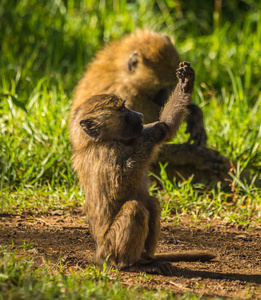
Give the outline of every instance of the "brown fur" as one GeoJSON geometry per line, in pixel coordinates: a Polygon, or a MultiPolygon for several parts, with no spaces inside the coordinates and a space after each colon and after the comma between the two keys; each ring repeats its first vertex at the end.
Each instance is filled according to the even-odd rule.
{"type": "Polygon", "coordinates": [[[154,255],[160,234],[160,209],[157,199],[149,195],[147,185],[147,171],[151,162],[159,150],[160,145],[171,139],[176,133],[186,113],[186,107],[190,103],[194,80],[194,71],[186,61],[181,66],[177,73],[179,83],[167,102],[160,117],[160,122],[149,124],[143,127],[141,114],[128,110],[124,105],[122,98],[112,94],[106,94],[93,96],[73,109],[70,126],[70,135],[74,150],[73,159],[73,166],[78,175],[85,192],[87,212],[91,233],[96,243],[96,260],[100,265],[108,257],[109,264],[118,268],[133,271],[143,271],[162,274],[173,274],[173,267],[162,260],[181,260],[185,258],[189,260],[209,260],[215,256],[208,253],[161,254],[158,260],[154,255]]]}

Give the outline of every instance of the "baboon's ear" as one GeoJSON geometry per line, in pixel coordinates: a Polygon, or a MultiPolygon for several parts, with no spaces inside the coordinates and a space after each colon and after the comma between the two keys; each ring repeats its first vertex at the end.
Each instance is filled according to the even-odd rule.
{"type": "Polygon", "coordinates": [[[170,43],[172,43],[170,38],[166,35],[163,35],[163,37],[167,39],[170,43]]]}
{"type": "Polygon", "coordinates": [[[100,132],[99,128],[98,127],[96,122],[92,119],[87,118],[80,121],[80,124],[84,131],[91,137],[96,139],[99,136],[100,132]]]}
{"type": "Polygon", "coordinates": [[[134,51],[130,56],[128,60],[128,69],[130,72],[134,72],[137,68],[139,59],[138,55],[139,57],[139,55],[137,51],[134,51]]]}

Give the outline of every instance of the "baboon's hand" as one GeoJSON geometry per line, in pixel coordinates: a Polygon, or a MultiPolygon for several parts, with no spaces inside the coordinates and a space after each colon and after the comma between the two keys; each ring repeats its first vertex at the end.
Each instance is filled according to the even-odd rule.
{"type": "Polygon", "coordinates": [[[189,105],[188,106],[189,114],[187,117],[187,126],[186,133],[189,133],[190,135],[188,142],[189,143],[193,142],[192,143],[196,146],[206,146],[207,136],[204,126],[203,119],[203,112],[197,105],[191,104],[189,105]]]}
{"type": "MultiPolygon", "coordinates": [[[[188,105],[189,114],[187,118],[187,128],[186,133],[190,133],[190,137],[188,143],[193,141],[195,146],[205,146],[206,144],[207,137],[203,121],[203,114],[200,108],[192,103],[188,105]]],[[[179,85],[182,91],[186,93],[192,93],[194,84],[195,74],[193,69],[188,62],[181,62],[177,71],[177,78],[179,78],[179,85]]]]}
{"type": "Polygon", "coordinates": [[[145,143],[149,143],[156,144],[160,142],[165,139],[168,131],[168,126],[164,123],[166,122],[158,122],[151,125],[149,124],[144,126],[143,133],[143,139],[145,143]]]}
{"type": "Polygon", "coordinates": [[[179,85],[183,92],[184,91],[186,93],[192,93],[194,84],[195,74],[194,70],[193,69],[190,65],[190,63],[185,61],[186,62],[181,62],[179,65],[179,67],[176,72],[177,77],[179,80],[179,85]]]}
{"type": "Polygon", "coordinates": [[[197,123],[194,123],[193,119],[189,121],[188,120],[187,126],[186,133],[189,133],[190,135],[187,143],[191,143],[196,146],[199,147],[207,146],[206,145],[207,139],[207,135],[204,127],[197,123]]]}

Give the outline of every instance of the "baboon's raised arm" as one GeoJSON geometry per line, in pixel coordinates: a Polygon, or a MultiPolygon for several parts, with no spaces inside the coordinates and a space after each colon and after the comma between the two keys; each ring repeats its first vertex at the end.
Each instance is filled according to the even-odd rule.
{"type": "Polygon", "coordinates": [[[189,66],[191,65],[187,62],[180,63],[180,67],[177,71],[177,77],[179,78],[179,82],[169,99],[164,107],[160,116],[160,121],[164,122],[169,128],[168,135],[168,140],[170,140],[177,132],[180,126],[183,121],[186,114],[188,114],[188,110],[187,108],[191,101],[192,94],[194,85],[195,75],[194,70],[189,66]]]}

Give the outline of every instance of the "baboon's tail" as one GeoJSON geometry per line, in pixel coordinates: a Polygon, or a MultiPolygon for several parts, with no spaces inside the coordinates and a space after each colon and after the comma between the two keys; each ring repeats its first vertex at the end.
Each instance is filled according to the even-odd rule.
{"type": "Polygon", "coordinates": [[[217,256],[216,255],[207,251],[182,251],[184,252],[179,252],[163,253],[155,254],[155,258],[160,260],[172,262],[185,261],[191,262],[198,261],[204,262],[215,258],[217,256]]]}

